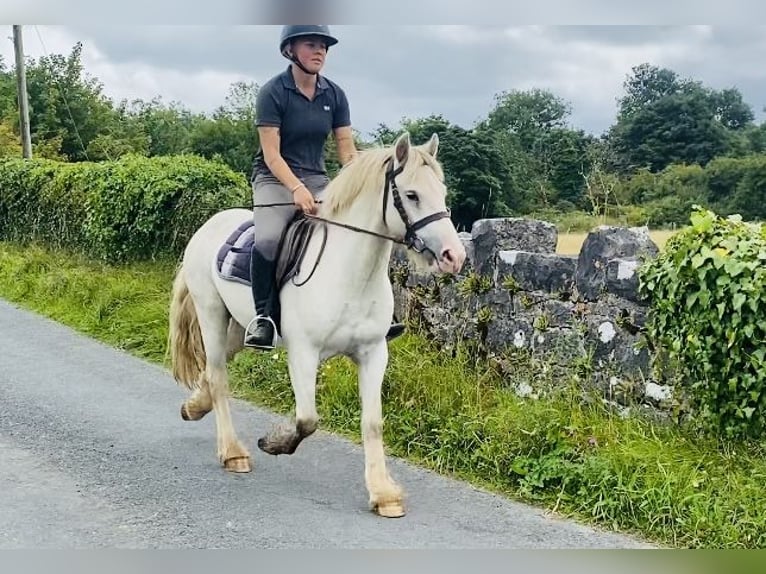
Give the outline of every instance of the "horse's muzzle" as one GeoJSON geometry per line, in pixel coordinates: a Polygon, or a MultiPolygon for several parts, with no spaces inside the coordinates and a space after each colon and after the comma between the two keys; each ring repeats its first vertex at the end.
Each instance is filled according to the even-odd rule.
{"type": "Polygon", "coordinates": [[[457,245],[452,247],[447,247],[442,250],[438,259],[438,264],[440,271],[447,273],[456,274],[462,269],[466,256],[465,249],[461,242],[457,245]]]}

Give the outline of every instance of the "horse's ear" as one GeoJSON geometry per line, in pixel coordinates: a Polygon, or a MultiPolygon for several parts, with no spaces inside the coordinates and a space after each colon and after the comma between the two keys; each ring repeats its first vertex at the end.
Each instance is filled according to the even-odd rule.
{"type": "Polygon", "coordinates": [[[405,131],[403,134],[398,137],[395,143],[395,157],[399,165],[405,164],[408,158],[411,144],[410,139],[409,133],[405,131]]]}
{"type": "Polygon", "coordinates": [[[436,158],[438,150],[439,142],[438,134],[434,132],[429,141],[425,144],[424,148],[427,153],[433,157],[436,158]]]}

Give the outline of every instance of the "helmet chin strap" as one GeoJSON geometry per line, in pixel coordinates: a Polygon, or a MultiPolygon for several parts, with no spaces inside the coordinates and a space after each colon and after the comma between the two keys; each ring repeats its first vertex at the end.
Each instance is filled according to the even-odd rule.
{"type": "Polygon", "coordinates": [[[299,60],[298,58],[293,55],[290,59],[293,62],[304,72],[309,75],[316,75],[316,72],[312,72],[307,69],[299,60]]]}
{"type": "Polygon", "coordinates": [[[296,55],[292,52],[292,48],[289,52],[289,59],[294,63],[304,72],[308,75],[316,75],[316,72],[312,72],[307,69],[299,60],[296,55]]]}

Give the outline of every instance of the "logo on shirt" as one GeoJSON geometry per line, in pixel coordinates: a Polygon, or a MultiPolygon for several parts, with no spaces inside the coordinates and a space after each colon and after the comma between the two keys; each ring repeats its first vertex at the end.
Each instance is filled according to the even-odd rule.
{"type": "Polygon", "coordinates": [[[323,107],[324,111],[330,111],[330,106],[328,105],[324,105],[323,107]]]}

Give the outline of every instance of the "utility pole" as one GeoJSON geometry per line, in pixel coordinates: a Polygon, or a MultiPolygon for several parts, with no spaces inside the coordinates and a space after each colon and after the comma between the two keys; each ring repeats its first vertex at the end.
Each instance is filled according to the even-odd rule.
{"type": "Polygon", "coordinates": [[[15,53],[17,84],[17,89],[20,119],[20,126],[23,154],[24,158],[32,158],[28,103],[24,57],[21,25],[13,25],[13,30],[15,53]]]}

